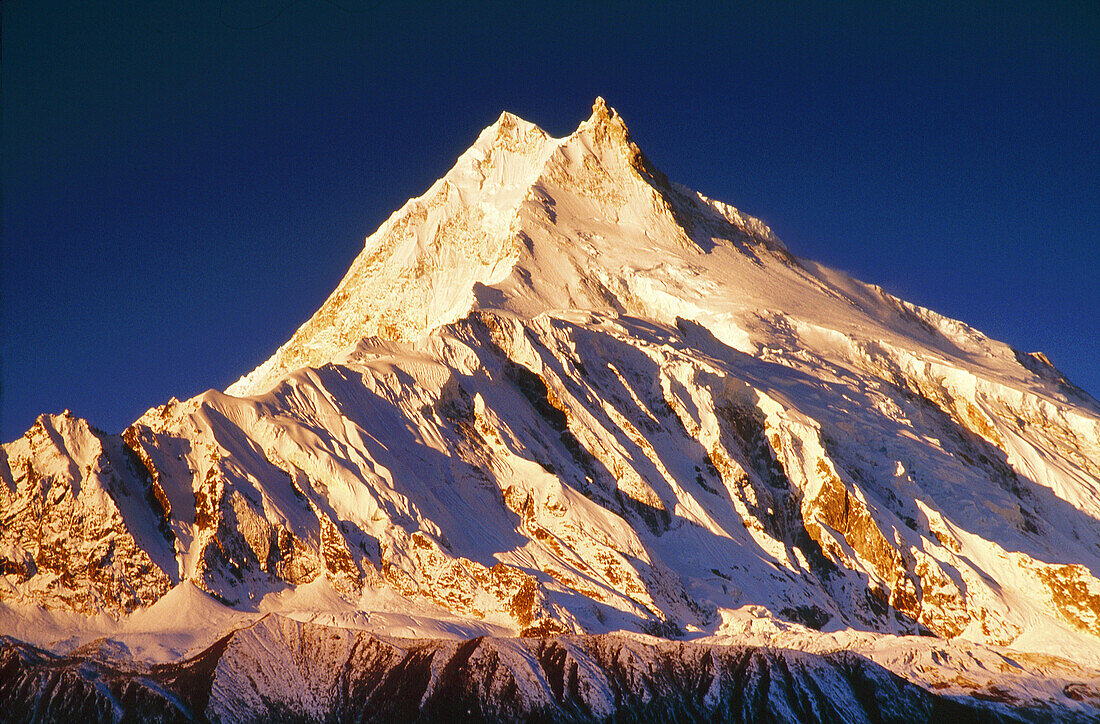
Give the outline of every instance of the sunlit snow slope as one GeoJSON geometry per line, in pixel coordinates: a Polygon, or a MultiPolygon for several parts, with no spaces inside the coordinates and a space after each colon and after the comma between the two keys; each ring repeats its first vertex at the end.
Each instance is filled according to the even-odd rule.
{"type": "Polygon", "coordinates": [[[621,630],[719,641],[740,635],[816,629],[845,635],[922,633],[1100,664],[1100,405],[1062,378],[1043,356],[1022,354],[964,325],[789,253],[762,222],[669,181],[636,147],[619,116],[598,98],[590,118],[561,140],[506,112],[424,195],[405,204],[372,235],[335,292],[274,356],[229,388],[151,410],[118,437],[70,416],[44,416],[0,456],[0,598],[9,606],[119,615],[153,603],[184,580],[240,611],[293,610],[293,617],[410,635],[600,633],[621,630]],[[294,586],[325,587],[291,605],[294,586]]]}

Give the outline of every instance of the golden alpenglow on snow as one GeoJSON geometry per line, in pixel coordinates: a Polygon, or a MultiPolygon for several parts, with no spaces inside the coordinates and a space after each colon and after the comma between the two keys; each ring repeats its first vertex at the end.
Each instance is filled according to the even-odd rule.
{"type": "Polygon", "coordinates": [[[764,223],[666,178],[637,147],[620,115],[597,98],[590,117],[562,139],[506,112],[423,195],[404,204],[371,235],[334,292],[284,346],[229,388],[152,409],[117,436],[69,414],[44,415],[0,457],[0,703],[27,718],[100,719],[122,711],[172,721],[483,719],[585,721],[627,714],[644,719],[817,721],[1096,720],[1100,711],[1100,405],[1065,379],[1042,355],[1021,353],[971,328],[789,252],[764,223]]]}

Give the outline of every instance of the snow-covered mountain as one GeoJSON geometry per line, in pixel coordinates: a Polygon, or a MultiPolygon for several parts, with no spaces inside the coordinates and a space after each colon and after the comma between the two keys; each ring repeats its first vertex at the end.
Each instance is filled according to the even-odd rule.
{"type": "MultiPolygon", "coordinates": [[[[759,221],[670,181],[638,150],[621,118],[597,98],[592,115],[565,139],[505,112],[444,177],[396,212],[368,240],[345,278],[313,317],[267,361],[222,392],[154,407],[119,436],[70,415],[45,415],[0,453],[0,633],[10,635],[3,672],[64,667],[27,643],[86,660],[196,667],[262,623],[286,638],[292,621],[311,621],[313,636],[344,636],[389,653],[391,663],[424,646],[440,653],[438,666],[427,666],[428,691],[446,674],[456,646],[442,640],[486,641],[469,650],[490,651],[514,677],[544,681],[562,702],[560,666],[520,664],[555,646],[554,661],[571,661],[572,696],[587,706],[625,706],[607,662],[625,655],[645,669],[663,658],[710,656],[715,681],[732,681],[747,646],[783,647],[752,666],[821,673],[818,699],[846,701],[864,665],[887,668],[930,691],[1075,716],[1100,711],[1100,404],[1073,386],[1041,354],[1023,354],[964,325],[794,255],[759,221]]],[[[328,673],[324,697],[288,710],[307,718],[341,706],[328,673]]],[[[209,694],[197,716],[236,721],[241,710],[209,694]]],[[[727,711],[723,689],[700,711],[727,711]]],[[[519,710],[541,711],[542,699],[527,697],[519,710]]],[[[341,671],[355,670],[354,656],[330,663],[341,671]]]]}

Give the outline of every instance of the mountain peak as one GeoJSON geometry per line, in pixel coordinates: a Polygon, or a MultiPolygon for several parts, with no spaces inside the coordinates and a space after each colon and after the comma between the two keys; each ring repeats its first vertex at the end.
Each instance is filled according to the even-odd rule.
{"type": "Polygon", "coordinates": [[[610,107],[602,97],[597,96],[593,104],[591,116],[577,128],[577,134],[588,132],[593,134],[600,141],[610,141],[615,145],[629,148],[636,152],[637,148],[633,143],[626,125],[621,116],[614,108],[610,107]]]}
{"type": "Polygon", "coordinates": [[[602,96],[597,96],[593,102],[591,119],[595,119],[606,120],[617,115],[616,111],[608,106],[606,102],[602,96]]]}
{"type": "Polygon", "coordinates": [[[484,129],[469,150],[459,160],[454,169],[447,174],[448,178],[462,173],[466,165],[463,161],[472,151],[477,155],[491,154],[495,150],[537,156],[545,142],[550,139],[549,135],[536,125],[519,117],[509,111],[503,111],[494,123],[484,129]]]}
{"type": "MultiPolygon", "coordinates": [[[[1100,675],[1050,662],[1062,654],[1092,668],[1100,659],[1100,411],[1041,358],[1017,352],[969,327],[785,251],[763,223],[664,178],[643,156],[617,113],[597,98],[591,116],[566,137],[554,138],[510,113],[502,114],[436,183],[401,207],[370,237],[333,294],[273,357],[228,390],[153,409],[119,435],[104,434],[69,414],[44,417],[26,436],[0,448],[0,635],[11,631],[7,603],[116,615],[153,603],[185,579],[242,615],[281,611],[339,625],[423,638],[611,632],[791,648],[854,647],[896,657],[899,673],[923,677],[929,689],[976,681],[965,660],[993,673],[997,687],[967,683],[983,698],[1030,700],[1038,680],[1069,704],[1100,705],[1100,675]],[[1037,675],[1016,684],[1001,677],[1003,661],[1033,663],[1037,675]]],[[[186,631],[222,614],[220,607],[186,587],[126,625],[135,635],[172,613],[186,631]]],[[[443,664],[425,659],[399,676],[428,677],[443,664]]],[[[593,691],[608,691],[601,673],[581,663],[593,691]]],[[[564,649],[552,655],[555,671],[578,668],[564,649]]],[[[345,662],[356,644],[340,633],[338,658],[345,662]]],[[[356,657],[356,671],[378,671],[356,657]]]]}
{"type": "Polygon", "coordinates": [[[333,362],[368,336],[399,342],[412,341],[460,319],[475,308],[495,308],[530,317],[560,307],[592,311],[621,309],[617,296],[638,297],[620,277],[643,259],[653,267],[693,246],[692,234],[702,234],[704,249],[710,237],[727,239],[748,223],[733,209],[674,191],[666,176],[652,165],[632,139],[622,117],[600,97],[595,98],[591,116],[565,138],[552,138],[536,125],[506,111],[480,133],[474,144],[457,160],[455,166],[418,198],[411,199],[366,240],[365,248],[333,294],[275,355],[229,388],[230,395],[261,393],[292,370],[333,362]],[[617,249],[560,244],[561,228],[593,238],[618,238],[617,249]]]}

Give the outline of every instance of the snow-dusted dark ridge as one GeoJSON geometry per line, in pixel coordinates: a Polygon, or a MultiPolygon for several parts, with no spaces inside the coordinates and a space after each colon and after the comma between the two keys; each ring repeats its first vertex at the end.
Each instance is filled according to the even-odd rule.
{"type": "Polygon", "coordinates": [[[152,409],[119,436],[67,414],[45,416],[0,454],[0,634],[65,655],[94,644],[91,656],[176,664],[267,614],[386,636],[464,641],[487,635],[503,652],[508,636],[643,635],[712,647],[763,646],[830,656],[842,650],[948,696],[980,696],[1080,713],[1100,704],[1100,405],[1065,380],[1041,355],[1023,354],[972,329],[788,252],[763,223],[668,180],[638,149],[620,117],[598,99],[591,117],[562,139],[505,112],[426,194],[405,204],[373,234],[330,299],[272,357],[229,388],[152,409]]]}
{"type": "Polygon", "coordinates": [[[121,715],[134,721],[301,722],[349,721],[366,722],[468,721],[586,722],[592,720],[766,722],[1085,722],[1089,713],[1019,702],[1009,691],[993,687],[981,697],[953,697],[927,690],[852,652],[840,651],[822,654],[759,646],[683,643],[612,635],[529,638],[476,638],[466,641],[399,639],[270,617],[229,634],[196,655],[178,662],[142,666],[79,654],[62,657],[15,642],[0,642],[0,695],[8,720],[105,721],[121,715]]]}

